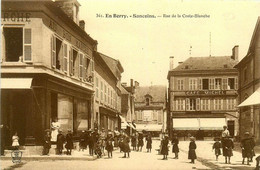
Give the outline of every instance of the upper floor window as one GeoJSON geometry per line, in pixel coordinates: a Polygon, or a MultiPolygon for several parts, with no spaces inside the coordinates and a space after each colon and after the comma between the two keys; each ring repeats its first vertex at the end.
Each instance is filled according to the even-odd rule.
{"type": "Polygon", "coordinates": [[[215,78],[215,90],[220,90],[221,88],[222,83],[222,79],[220,78],[215,78]]]}
{"type": "Polygon", "coordinates": [[[202,89],[204,90],[208,90],[209,88],[209,79],[202,79],[202,89]]]}
{"type": "Polygon", "coordinates": [[[98,99],[99,95],[99,80],[96,76],[96,96],[98,99]]]}
{"type": "Polygon", "coordinates": [[[103,100],[103,81],[100,81],[100,99],[103,100]]]}
{"type": "Polygon", "coordinates": [[[233,89],[237,89],[236,86],[237,86],[236,83],[237,80],[234,78],[228,78],[228,85],[227,89],[229,90],[233,89]]]}
{"type": "Polygon", "coordinates": [[[214,99],[214,110],[222,110],[223,108],[223,99],[214,99]]]}
{"type": "Polygon", "coordinates": [[[185,110],[185,100],[183,99],[176,99],[176,110],[180,111],[185,110]]]}
{"type": "Polygon", "coordinates": [[[2,56],[3,60],[9,62],[19,62],[17,61],[31,62],[32,60],[32,31],[30,28],[14,27],[5,27],[3,28],[2,39],[2,51],[3,49],[2,56]]]}
{"type": "Polygon", "coordinates": [[[201,99],[201,110],[210,110],[210,99],[201,99]]]}
{"type": "Polygon", "coordinates": [[[150,99],[148,98],[146,98],[146,106],[149,106],[150,104],[150,99]]]}
{"type": "Polygon", "coordinates": [[[231,110],[235,109],[236,105],[236,99],[230,98],[226,100],[227,108],[227,110],[231,110]]]}
{"type": "Polygon", "coordinates": [[[177,90],[184,90],[184,80],[182,79],[177,79],[177,90]]]}
{"type": "Polygon", "coordinates": [[[190,78],[189,81],[189,90],[197,90],[197,79],[195,78],[190,78]]]}
{"type": "Polygon", "coordinates": [[[200,110],[200,98],[186,98],[186,110],[191,111],[200,110]]]}

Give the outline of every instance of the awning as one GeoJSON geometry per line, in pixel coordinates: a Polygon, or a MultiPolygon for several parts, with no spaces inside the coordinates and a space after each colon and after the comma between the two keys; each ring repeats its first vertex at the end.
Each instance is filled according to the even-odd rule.
{"type": "Polygon", "coordinates": [[[223,126],[226,125],[226,119],[224,118],[201,118],[199,119],[200,121],[200,129],[203,130],[223,130],[223,126]]]}
{"type": "Polygon", "coordinates": [[[176,130],[198,130],[199,128],[199,118],[174,118],[173,121],[173,128],[176,130]]]}
{"type": "Polygon", "coordinates": [[[237,106],[240,107],[249,106],[256,105],[260,105],[260,88],[258,88],[255,92],[244,101],[239,105],[237,106]]]}
{"type": "Polygon", "coordinates": [[[1,85],[0,83],[1,89],[29,89],[31,88],[32,78],[1,78],[1,85]]]}
{"type": "Polygon", "coordinates": [[[162,125],[156,124],[136,124],[136,130],[139,131],[145,130],[146,131],[161,131],[162,129],[162,125]]]}
{"type": "Polygon", "coordinates": [[[120,115],[119,116],[121,120],[121,129],[126,129],[128,127],[126,126],[130,126],[129,125],[125,119],[125,118],[120,115]]]}

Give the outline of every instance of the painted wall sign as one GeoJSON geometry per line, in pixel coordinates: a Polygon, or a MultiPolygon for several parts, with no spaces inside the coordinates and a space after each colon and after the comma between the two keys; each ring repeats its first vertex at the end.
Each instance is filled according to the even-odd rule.
{"type": "Polygon", "coordinates": [[[225,95],[226,93],[226,91],[218,90],[209,90],[205,91],[186,91],[185,94],[188,95],[225,95]]]}
{"type": "Polygon", "coordinates": [[[31,20],[30,21],[31,13],[29,12],[3,12],[2,15],[2,20],[4,21],[11,22],[9,21],[16,22],[30,22],[31,20]]]}

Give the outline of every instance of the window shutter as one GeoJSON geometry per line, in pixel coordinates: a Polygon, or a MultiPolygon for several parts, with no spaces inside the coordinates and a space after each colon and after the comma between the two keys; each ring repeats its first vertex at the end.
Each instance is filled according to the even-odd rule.
{"type": "Polygon", "coordinates": [[[28,28],[24,29],[24,62],[31,62],[32,60],[32,33],[31,29],[26,29],[28,28]]]}
{"type": "Polygon", "coordinates": [[[64,54],[63,57],[63,70],[66,74],[68,67],[68,59],[67,54],[68,56],[67,51],[67,44],[64,44],[63,47],[64,52],[62,53],[64,54]]]}
{"type": "Polygon", "coordinates": [[[199,88],[198,86],[199,90],[202,90],[202,80],[203,79],[199,78],[199,88]]]}
{"type": "Polygon", "coordinates": [[[186,110],[190,110],[190,99],[188,98],[186,98],[186,110]]]}
{"type": "Polygon", "coordinates": [[[222,80],[223,84],[222,85],[222,89],[225,90],[227,89],[227,78],[223,78],[222,80]]]}
{"type": "Polygon", "coordinates": [[[196,110],[200,110],[200,98],[197,98],[196,101],[196,110]]]}
{"type": "Polygon", "coordinates": [[[228,110],[227,107],[228,109],[227,104],[228,99],[223,99],[223,110],[228,110]]]}
{"type": "Polygon", "coordinates": [[[51,55],[52,67],[55,68],[56,66],[56,40],[55,36],[52,35],[51,40],[51,55]]]}
{"type": "Polygon", "coordinates": [[[80,53],[78,56],[79,56],[79,75],[78,73],[79,78],[82,78],[83,76],[83,54],[80,53]]]}
{"type": "Polygon", "coordinates": [[[213,103],[214,101],[213,105],[213,109],[216,110],[216,99],[213,99],[213,103]]]}
{"type": "Polygon", "coordinates": [[[238,78],[235,78],[235,90],[238,90],[238,78]]]}
{"type": "Polygon", "coordinates": [[[69,55],[69,72],[72,77],[74,74],[73,61],[73,51],[71,47],[70,46],[69,55]]]}
{"type": "Polygon", "coordinates": [[[183,99],[181,99],[182,103],[182,107],[181,105],[182,109],[183,112],[185,109],[185,100],[183,99]]]}
{"type": "Polygon", "coordinates": [[[223,99],[221,99],[220,110],[223,110],[223,99]]]}
{"type": "Polygon", "coordinates": [[[87,63],[87,57],[86,54],[83,58],[83,75],[82,76],[84,81],[88,80],[87,79],[87,75],[86,77],[87,73],[86,71],[87,63]]]}

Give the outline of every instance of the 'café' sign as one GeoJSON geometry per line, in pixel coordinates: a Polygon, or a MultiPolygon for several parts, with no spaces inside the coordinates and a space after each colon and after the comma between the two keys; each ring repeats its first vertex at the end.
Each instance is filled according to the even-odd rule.
{"type": "Polygon", "coordinates": [[[225,95],[226,93],[226,91],[218,90],[209,90],[205,91],[186,91],[185,94],[188,95],[225,95]]]}

